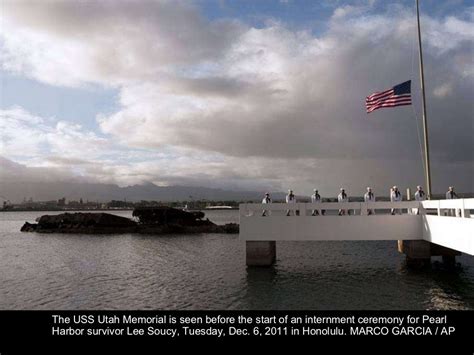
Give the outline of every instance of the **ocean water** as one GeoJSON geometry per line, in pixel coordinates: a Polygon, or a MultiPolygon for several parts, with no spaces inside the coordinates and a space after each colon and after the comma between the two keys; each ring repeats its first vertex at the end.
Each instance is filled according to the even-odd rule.
{"type": "MultiPolygon", "coordinates": [[[[171,236],[133,235],[90,235],[21,233],[20,228],[25,221],[34,222],[35,218],[47,212],[2,212],[0,216],[0,309],[201,309],[383,309],[474,309],[474,257],[464,255],[456,258],[458,263],[453,271],[445,269],[440,259],[433,258],[432,267],[424,270],[410,270],[405,267],[404,256],[398,253],[396,242],[390,241],[364,242],[277,242],[277,263],[272,268],[246,268],[245,263],[245,244],[235,235],[210,234],[171,236]]],[[[217,223],[238,222],[238,211],[210,211],[206,216],[217,223]]],[[[130,217],[131,211],[116,211],[118,215],[130,217]]]]}

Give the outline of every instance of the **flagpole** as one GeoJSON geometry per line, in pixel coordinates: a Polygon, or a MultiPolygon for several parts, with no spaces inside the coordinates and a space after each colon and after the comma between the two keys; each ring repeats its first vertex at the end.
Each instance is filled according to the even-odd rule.
{"type": "Polygon", "coordinates": [[[427,194],[427,198],[431,199],[432,196],[431,191],[431,180],[430,165],[429,154],[428,133],[427,120],[426,105],[425,88],[424,79],[423,62],[422,47],[420,26],[419,5],[419,0],[416,0],[417,20],[418,37],[419,51],[420,76],[422,95],[423,119],[424,143],[425,167],[425,171],[427,194]]]}

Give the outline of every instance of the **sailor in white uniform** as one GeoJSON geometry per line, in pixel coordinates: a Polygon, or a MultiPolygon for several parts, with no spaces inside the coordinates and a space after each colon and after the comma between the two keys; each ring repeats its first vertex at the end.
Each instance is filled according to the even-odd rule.
{"type": "MultiPolygon", "coordinates": [[[[447,193],[446,191],[446,199],[457,199],[458,197],[456,193],[454,192],[454,188],[455,187],[451,186],[448,189],[447,193]]],[[[459,216],[461,215],[461,211],[459,209],[453,210],[455,209],[452,209],[448,210],[448,215],[451,216],[459,216]]]]}
{"type": "MultiPolygon", "coordinates": [[[[289,204],[295,204],[296,202],[296,198],[293,192],[294,191],[290,189],[289,191],[288,189],[288,194],[286,196],[286,203],[289,204]]],[[[291,212],[291,210],[287,210],[287,216],[290,216],[291,212]]]]}
{"type": "MultiPolygon", "coordinates": [[[[265,193],[265,196],[262,201],[262,204],[268,204],[272,203],[272,201],[270,197],[270,195],[267,191],[267,193],[265,193]]],[[[267,210],[265,208],[262,213],[262,216],[266,216],[266,214],[267,210]]]]}
{"type": "MultiPolygon", "coordinates": [[[[425,201],[426,199],[426,194],[423,190],[422,186],[417,185],[419,186],[417,186],[417,191],[416,191],[414,196],[416,201],[425,201]]],[[[413,214],[418,215],[419,213],[419,209],[417,208],[413,208],[412,211],[413,214]]]]}
{"type": "Polygon", "coordinates": [[[457,199],[458,197],[456,193],[454,192],[454,188],[455,187],[451,186],[448,189],[447,193],[446,191],[446,199],[457,199]]]}
{"type": "MultiPolygon", "coordinates": [[[[367,191],[364,196],[364,200],[366,203],[369,202],[375,202],[375,196],[373,192],[372,191],[371,187],[367,187],[367,191]]],[[[375,214],[375,211],[372,209],[367,209],[367,214],[370,215],[375,214]]]]}
{"type": "MultiPolygon", "coordinates": [[[[315,194],[311,195],[311,203],[321,203],[321,197],[317,189],[314,189],[314,193],[315,194]]],[[[319,210],[318,209],[314,209],[313,211],[312,209],[312,216],[315,216],[320,214],[319,210]]]]}
{"type": "MultiPolygon", "coordinates": [[[[341,191],[338,196],[338,202],[344,202],[344,203],[349,201],[349,199],[346,193],[344,188],[341,188],[340,191],[341,191]]],[[[346,214],[346,210],[344,209],[339,209],[339,215],[344,215],[346,214]]]]}
{"type": "MultiPolygon", "coordinates": [[[[391,189],[391,194],[390,198],[391,202],[398,202],[402,201],[402,195],[397,186],[393,186],[392,191],[391,189]]],[[[398,214],[402,215],[401,209],[396,209],[392,208],[391,210],[391,214],[393,215],[398,214]]]]}

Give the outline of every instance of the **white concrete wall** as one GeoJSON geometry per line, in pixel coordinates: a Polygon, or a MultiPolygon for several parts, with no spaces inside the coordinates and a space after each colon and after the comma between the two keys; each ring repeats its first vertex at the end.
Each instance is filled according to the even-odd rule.
{"type": "Polygon", "coordinates": [[[244,204],[240,206],[240,239],[245,240],[359,240],[393,240],[406,239],[411,240],[422,239],[421,221],[420,216],[406,214],[400,215],[381,214],[367,216],[367,207],[375,209],[404,208],[420,207],[418,202],[410,202],[390,203],[384,202],[368,204],[364,203],[352,202],[350,203],[323,203],[319,204],[301,203],[291,205],[285,204],[244,204]],[[311,216],[312,209],[326,210],[328,214],[337,212],[340,208],[358,212],[357,214],[343,216],[329,215],[311,216]],[[293,215],[285,216],[287,209],[301,211],[299,216],[293,215]],[[267,216],[261,217],[263,209],[267,209],[267,216]]]}
{"type": "Polygon", "coordinates": [[[384,215],[382,216],[307,216],[303,217],[297,216],[291,216],[247,217],[240,225],[240,238],[244,240],[314,240],[377,240],[422,239],[421,221],[419,216],[411,215],[384,215]]]}
{"type": "Polygon", "coordinates": [[[425,215],[427,216],[422,216],[423,224],[423,239],[440,245],[472,255],[474,255],[474,218],[462,218],[443,216],[425,215]]]}

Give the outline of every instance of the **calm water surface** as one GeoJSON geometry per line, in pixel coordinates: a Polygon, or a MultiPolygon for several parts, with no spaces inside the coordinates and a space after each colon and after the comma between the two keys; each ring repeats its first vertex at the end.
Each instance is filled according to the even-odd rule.
{"type": "MultiPolygon", "coordinates": [[[[20,233],[20,228],[25,221],[34,222],[35,218],[47,212],[0,212],[0,309],[474,309],[474,256],[457,257],[458,264],[454,270],[445,270],[439,259],[434,258],[431,269],[420,271],[406,270],[403,256],[397,252],[396,242],[277,242],[277,264],[272,268],[246,268],[244,243],[235,235],[210,234],[173,236],[123,235],[84,235],[20,233]]],[[[238,211],[207,211],[207,217],[218,224],[238,221],[238,211]]],[[[131,211],[117,211],[118,215],[131,217],[131,211]]]]}

